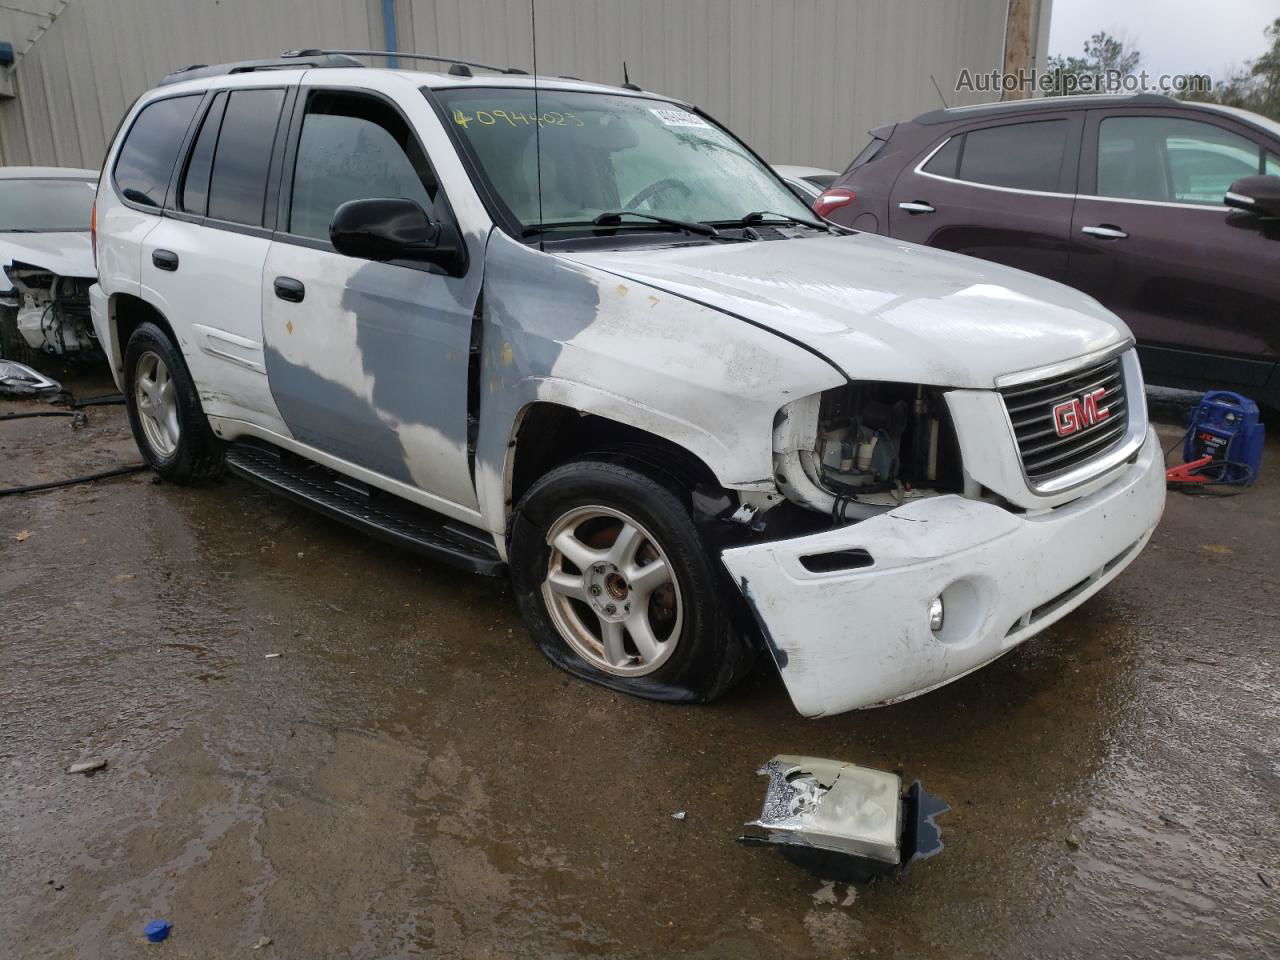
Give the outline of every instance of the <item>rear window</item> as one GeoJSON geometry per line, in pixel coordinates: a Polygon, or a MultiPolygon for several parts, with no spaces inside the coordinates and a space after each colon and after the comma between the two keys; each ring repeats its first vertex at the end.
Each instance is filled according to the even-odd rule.
{"type": "Polygon", "coordinates": [[[853,160],[845,171],[846,174],[851,173],[875,158],[883,147],[886,141],[877,137],[873,137],[871,141],[861,150],[853,160]]]}
{"type": "Polygon", "coordinates": [[[282,89],[249,89],[232,91],[229,96],[217,141],[209,187],[208,217],[248,225],[261,225],[268,173],[276,127],[284,95],[282,89]]]}
{"type": "Polygon", "coordinates": [[[924,172],[971,182],[1016,189],[1052,192],[1059,189],[1069,123],[1065,120],[1048,120],[999,126],[969,131],[951,138],[922,168],[924,172]]]}
{"type": "Polygon", "coordinates": [[[127,133],[114,168],[115,183],[125,199],[146,206],[159,208],[163,206],[168,185],[180,146],[203,95],[193,94],[154,101],[143,108],[127,133]]]}

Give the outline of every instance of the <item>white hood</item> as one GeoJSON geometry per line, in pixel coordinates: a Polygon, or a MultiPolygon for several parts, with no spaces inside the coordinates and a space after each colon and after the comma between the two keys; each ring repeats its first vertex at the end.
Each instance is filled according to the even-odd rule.
{"type": "MultiPolygon", "coordinates": [[[[88,230],[79,232],[22,233],[0,232],[0,268],[8,267],[14,260],[42,268],[60,277],[91,278],[96,276],[88,230]]],[[[7,289],[10,285],[7,277],[0,276],[0,288],[7,289]]]]}
{"type": "Polygon", "coordinates": [[[874,379],[970,388],[993,388],[996,376],[1071,359],[1132,338],[1122,321],[1088,296],[1056,282],[985,261],[870,234],[849,236],[613,251],[579,251],[562,255],[567,259],[727,311],[816,349],[854,379],[874,379]]]}

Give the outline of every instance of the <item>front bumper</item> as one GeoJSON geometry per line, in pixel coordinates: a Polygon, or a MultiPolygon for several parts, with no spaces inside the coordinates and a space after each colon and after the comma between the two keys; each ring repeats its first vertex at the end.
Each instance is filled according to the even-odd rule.
{"type": "Polygon", "coordinates": [[[880,516],[822,533],[724,550],[722,559],[756,616],[797,711],[814,717],[906,699],[956,679],[1000,656],[1073,610],[1118,575],[1146,544],[1164,509],[1165,491],[1163,455],[1154,431],[1150,429],[1136,458],[1106,486],[1065,506],[1032,515],[1018,515],[998,506],[951,495],[915,501],[880,516]],[[812,572],[800,558],[858,548],[870,553],[871,566],[832,572],[812,572]],[[936,634],[930,629],[928,610],[933,599],[943,596],[946,622],[936,634]]]}

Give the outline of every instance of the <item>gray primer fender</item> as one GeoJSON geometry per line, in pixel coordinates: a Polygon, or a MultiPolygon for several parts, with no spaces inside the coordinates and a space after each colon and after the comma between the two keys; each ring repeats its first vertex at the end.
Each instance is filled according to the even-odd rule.
{"type": "Polygon", "coordinates": [[[822,359],[766,330],[687,299],[528,247],[495,229],[487,247],[483,299],[483,352],[480,374],[481,421],[477,438],[476,483],[482,514],[501,548],[506,526],[509,452],[523,409],[535,402],[552,402],[625,424],[671,440],[700,458],[727,489],[772,490],[772,437],[774,414],[791,399],[839,385],[844,378],[822,359]]]}

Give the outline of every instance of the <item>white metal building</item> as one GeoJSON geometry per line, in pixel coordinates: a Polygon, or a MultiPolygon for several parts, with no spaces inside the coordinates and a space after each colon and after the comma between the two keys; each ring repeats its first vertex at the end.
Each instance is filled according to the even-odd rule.
{"type": "Polygon", "coordinates": [[[1006,37],[1031,37],[1025,61],[1043,62],[1052,0],[531,0],[487,0],[0,0],[0,41],[12,43],[16,63],[0,69],[0,164],[99,165],[117,123],[133,99],[171,70],[192,64],[266,57],[301,47],[401,49],[532,69],[535,13],[538,72],[620,84],[625,60],[633,83],[691,101],[731,127],[771,161],[843,168],[865,142],[867,129],[939,106],[942,95],[950,105],[974,100],[952,93],[959,70],[990,71],[1006,63],[1006,37]]]}

